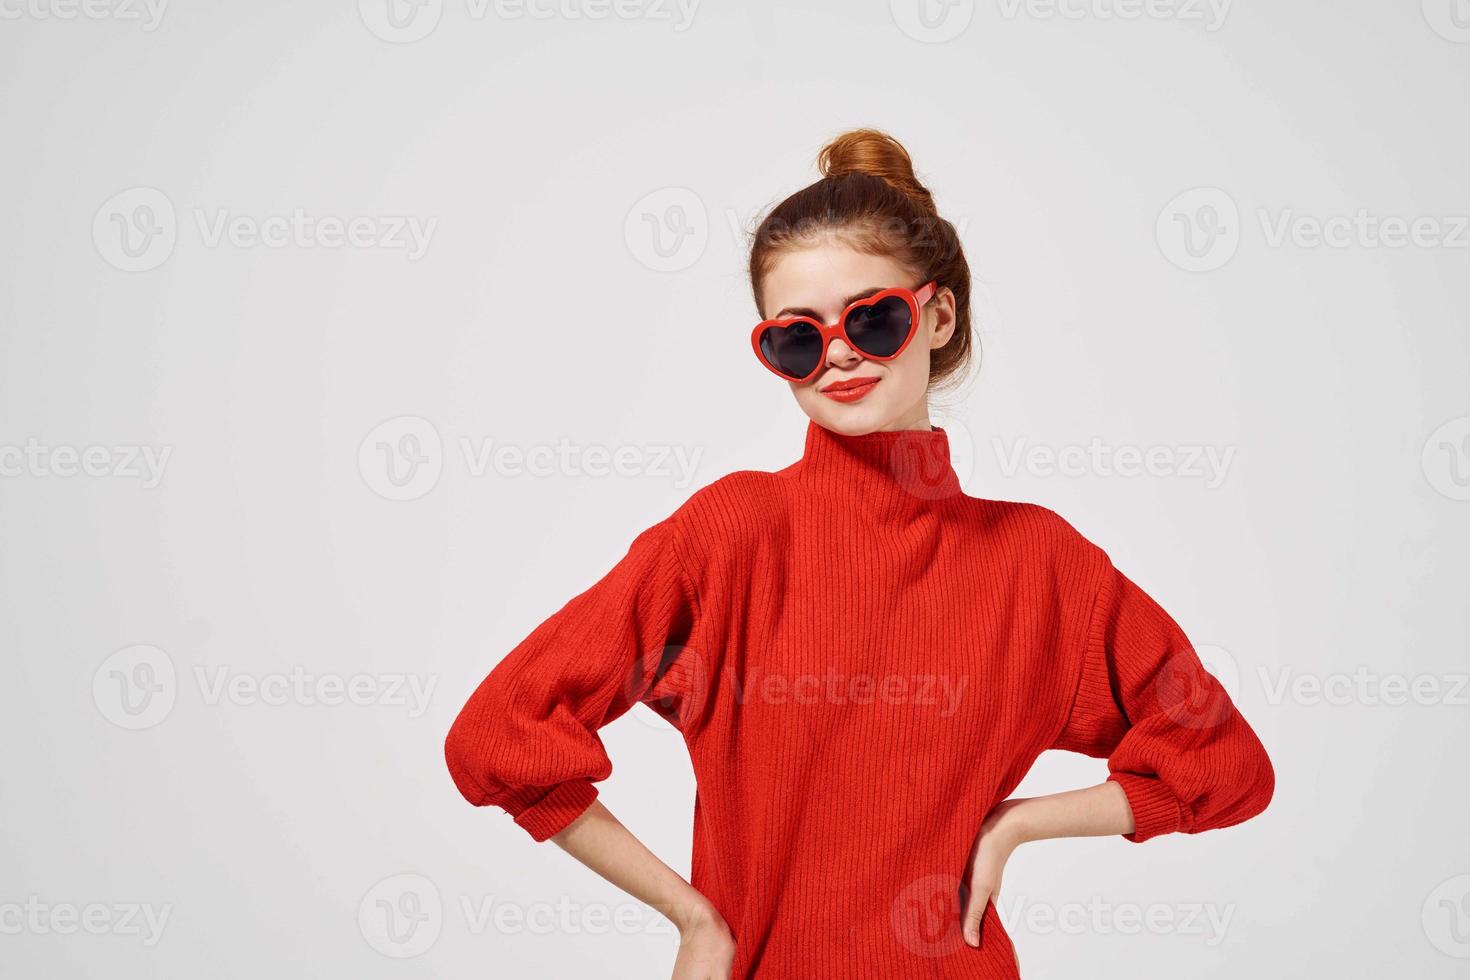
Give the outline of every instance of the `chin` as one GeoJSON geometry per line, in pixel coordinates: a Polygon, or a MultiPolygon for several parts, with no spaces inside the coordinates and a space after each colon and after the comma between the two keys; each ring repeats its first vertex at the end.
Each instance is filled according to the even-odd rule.
{"type": "Polygon", "coordinates": [[[825,428],[846,435],[860,435],[883,428],[898,416],[893,407],[866,398],[861,402],[846,405],[832,401],[823,395],[817,393],[815,402],[804,406],[809,417],[825,428]]]}

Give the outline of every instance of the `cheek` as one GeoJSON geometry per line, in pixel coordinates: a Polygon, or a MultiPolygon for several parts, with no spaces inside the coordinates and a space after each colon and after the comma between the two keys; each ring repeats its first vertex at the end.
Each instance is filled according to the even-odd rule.
{"type": "Polygon", "coordinates": [[[931,351],[928,346],[928,334],[921,330],[914,337],[899,357],[886,363],[895,386],[908,392],[926,388],[928,381],[931,351]]]}

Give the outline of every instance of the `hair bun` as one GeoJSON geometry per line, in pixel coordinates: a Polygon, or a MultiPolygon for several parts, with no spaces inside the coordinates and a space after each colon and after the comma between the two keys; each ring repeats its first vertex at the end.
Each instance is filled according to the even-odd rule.
{"type": "Polygon", "coordinates": [[[842,133],[823,146],[818,155],[817,162],[820,172],[827,178],[838,178],[851,173],[863,173],[879,177],[895,187],[917,203],[927,212],[937,214],[932,194],[916,177],[910,155],[901,143],[886,133],[872,128],[859,128],[842,133]]]}

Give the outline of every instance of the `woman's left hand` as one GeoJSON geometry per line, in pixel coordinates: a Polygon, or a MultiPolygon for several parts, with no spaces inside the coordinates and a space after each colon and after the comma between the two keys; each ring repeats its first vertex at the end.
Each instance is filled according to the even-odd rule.
{"type": "Polygon", "coordinates": [[[1023,843],[1055,838],[1131,834],[1136,828],[1130,804],[1121,783],[1111,779],[1092,787],[1036,797],[1007,799],[997,804],[985,818],[972,848],[963,878],[968,888],[961,919],[965,942],[979,946],[981,925],[987,903],[997,897],[1006,862],[1016,847],[1023,843]]]}
{"type": "Polygon", "coordinates": [[[997,897],[1006,863],[1013,851],[1026,840],[1017,808],[1025,806],[1026,800],[1010,799],[998,804],[985,818],[971,850],[967,863],[965,877],[969,886],[961,921],[965,941],[972,946],[979,947],[981,927],[986,905],[991,899],[997,897]]]}

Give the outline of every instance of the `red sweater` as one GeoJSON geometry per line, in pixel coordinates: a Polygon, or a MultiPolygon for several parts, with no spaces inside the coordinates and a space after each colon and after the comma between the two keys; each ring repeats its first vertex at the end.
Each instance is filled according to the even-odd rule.
{"type": "Polygon", "coordinates": [[[731,980],[808,980],[812,978],[1018,978],[1012,947],[992,902],[986,907],[981,948],[969,947],[960,936],[960,876],[984,815],[1012,792],[1041,752],[1059,748],[1101,758],[1133,808],[1136,840],[1229,826],[1261,812],[1273,794],[1274,771],[1261,743],[1170,616],[1064,519],[1039,505],[974,498],[960,491],[944,429],[841,435],[809,422],[803,457],[778,471],[735,471],[694,492],[674,513],[640,533],[613,568],[534,629],[479,684],[448,733],[445,748],[452,779],[471,804],[502,807],[538,842],[556,834],[589,806],[612,767],[597,731],[641,701],[683,733],[697,782],[690,880],[727,919],[738,949],[731,980]]]}

